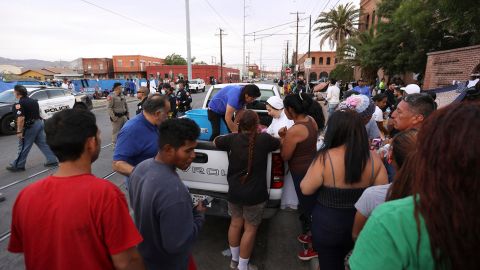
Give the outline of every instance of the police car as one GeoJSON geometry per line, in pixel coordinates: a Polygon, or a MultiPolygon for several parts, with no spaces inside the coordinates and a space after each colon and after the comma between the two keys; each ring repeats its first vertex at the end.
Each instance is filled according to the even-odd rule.
{"type": "Polygon", "coordinates": [[[189,81],[189,91],[193,93],[196,93],[200,91],[205,92],[205,84],[204,80],[200,79],[194,79],[191,81],[189,81]]]}
{"type": "MultiPolygon", "coordinates": [[[[62,88],[41,86],[37,85],[27,86],[25,85],[30,98],[38,100],[40,111],[40,116],[44,119],[48,119],[55,113],[62,110],[70,108],[78,108],[91,110],[93,107],[91,99],[87,95],[81,94],[73,94],[67,89],[62,88]]],[[[16,130],[15,123],[15,116],[12,110],[15,103],[17,102],[14,95],[13,88],[0,93],[0,133],[7,135],[15,134],[16,130]]]]}

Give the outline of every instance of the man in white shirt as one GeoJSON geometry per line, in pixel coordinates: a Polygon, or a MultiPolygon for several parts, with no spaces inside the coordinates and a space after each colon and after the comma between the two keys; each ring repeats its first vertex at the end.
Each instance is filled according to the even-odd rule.
{"type": "Polygon", "coordinates": [[[327,90],[327,95],[326,99],[328,103],[328,109],[329,117],[334,112],[336,108],[340,101],[340,90],[338,86],[336,86],[336,80],[332,78],[329,82],[329,86],[327,90]]]}
{"type": "Polygon", "coordinates": [[[154,77],[152,75],[150,82],[150,94],[154,94],[157,93],[157,87],[156,82],[154,77]]]}
{"type": "Polygon", "coordinates": [[[61,88],[68,89],[69,89],[68,84],[68,83],[67,79],[64,79],[62,84],[61,87],[61,88]]]}

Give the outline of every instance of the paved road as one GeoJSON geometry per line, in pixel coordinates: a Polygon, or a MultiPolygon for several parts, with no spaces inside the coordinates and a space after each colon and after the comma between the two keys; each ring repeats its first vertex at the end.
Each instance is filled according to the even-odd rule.
{"type": "MultiPolygon", "coordinates": [[[[24,269],[22,256],[9,253],[6,249],[8,242],[8,234],[4,235],[9,229],[11,218],[11,210],[16,197],[21,189],[35,181],[53,173],[55,169],[47,169],[43,167],[44,157],[34,145],[28,159],[25,172],[11,173],[3,169],[15,157],[17,141],[15,136],[0,136],[0,188],[0,192],[7,196],[7,200],[0,203],[0,268],[9,270],[24,269]],[[20,180],[26,180],[10,187],[4,187],[20,180]]],[[[280,211],[273,219],[266,221],[261,225],[253,256],[254,263],[260,266],[260,269],[308,269],[308,264],[300,262],[296,257],[296,253],[301,247],[295,238],[297,233],[300,229],[296,213],[292,212],[280,211]]],[[[227,235],[229,220],[225,218],[208,217],[204,228],[199,239],[194,248],[194,255],[200,270],[219,269],[227,269],[230,258],[223,256],[222,251],[228,248],[227,235]]],[[[106,177],[125,191],[123,184],[124,177],[117,174],[112,174],[111,165],[113,150],[111,144],[111,125],[104,108],[98,108],[93,111],[97,118],[97,123],[101,130],[102,150],[98,159],[93,165],[93,173],[100,177],[106,177]]],[[[205,93],[193,94],[193,108],[201,107],[205,93]]],[[[130,110],[134,112],[136,103],[132,101],[129,105],[130,110]]]]}

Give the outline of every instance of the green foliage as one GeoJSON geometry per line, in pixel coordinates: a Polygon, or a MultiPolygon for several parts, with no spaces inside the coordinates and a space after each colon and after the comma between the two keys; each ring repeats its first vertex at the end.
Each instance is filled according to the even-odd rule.
{"type": "Polygon", "coordinates": [[[319,25],[313,30],[318,32],[318,36],[321,36],[320,44],[321,48],[323,44],[327,39],[331,49],[335,46],[340,47],[344,45],[347,38],[356,34],[358,30],[357,28],[359,21],[360,10],[355,8],[353,4],[349,3],[345,5],[338,5],[338,7],[327,12],[322,12],[313,24],[319,25]]]}
{"type": "Polygon", "coordinates": [[[338,64],[331,72],[329,77],[331,78],[335,78],[337,80],[341,80],[344,82],[349,82],[354,80],[353,71],[354,71],[352,67],[345,64],[338,64]]]}
{"type": "Polygon", "coordinates": [[[186,65],[187,63],[186,59],[184,58],[180,55],[173,53],[169,55],[165,58],[165,65],[186,65]]]}

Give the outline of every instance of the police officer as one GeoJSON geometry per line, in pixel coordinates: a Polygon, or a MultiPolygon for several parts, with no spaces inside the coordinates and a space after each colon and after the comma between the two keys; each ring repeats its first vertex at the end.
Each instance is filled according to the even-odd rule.
{"type": "Polygon", "coordinates": [[[148,97],[150,91],[149,90],[147,87],[142,86],[137,92],[137,97],[140,101],[141,100],[137,105],[137,107],[136,114],[140,114],[143,110],[143,105],[145,101],[148,97]]]}
{"type": "Polygon", "coordinates": [[[107,97],[107,102],[108,100],[107,108],[110,119],[112,123],[112,142],[115,146],[117,134],[129,118],[129,113],[126,98],[122,93],[122,84],[117,82],[113,86],[113,93],[107,97]]]}
{"type": "Polygon", "coordinates": [[[164,90],[170,104],[169,118],[176,118],[177,113],[176,104],[176,100],[177,100],[176,96],[174,92],[174,88],[172,88],[170,84],[164,82],[162,90],[164,90]]]}
{"type": "Polygon", "coordinates": [[[13,105],[13,111],[16,115],[17,137],[19,138],[18,151],[18,156],[6,169],[12,172],[24,171],[28,154],[34,142],[48,160],[43,166],[49,167],[58,165],[57,158],[46,143],[46,136],[44,130],[44,123],[40,116],[38,101],[28,97],[28,93],[25,87],[21,85],[15,85],[14,90],[15,97],[20,101],[13,105]]]}
{"type": "Polygon", "coordinates": [[[178,89],[176,97],[177,99],[177,117],[179,117],[185,115],[185,112],[191,109],[190,105],[192,101],[192,97],[191,96],[185,89],[185,87],[184,82],[180,82],[178,85],[179,89],[178,89]]]}

